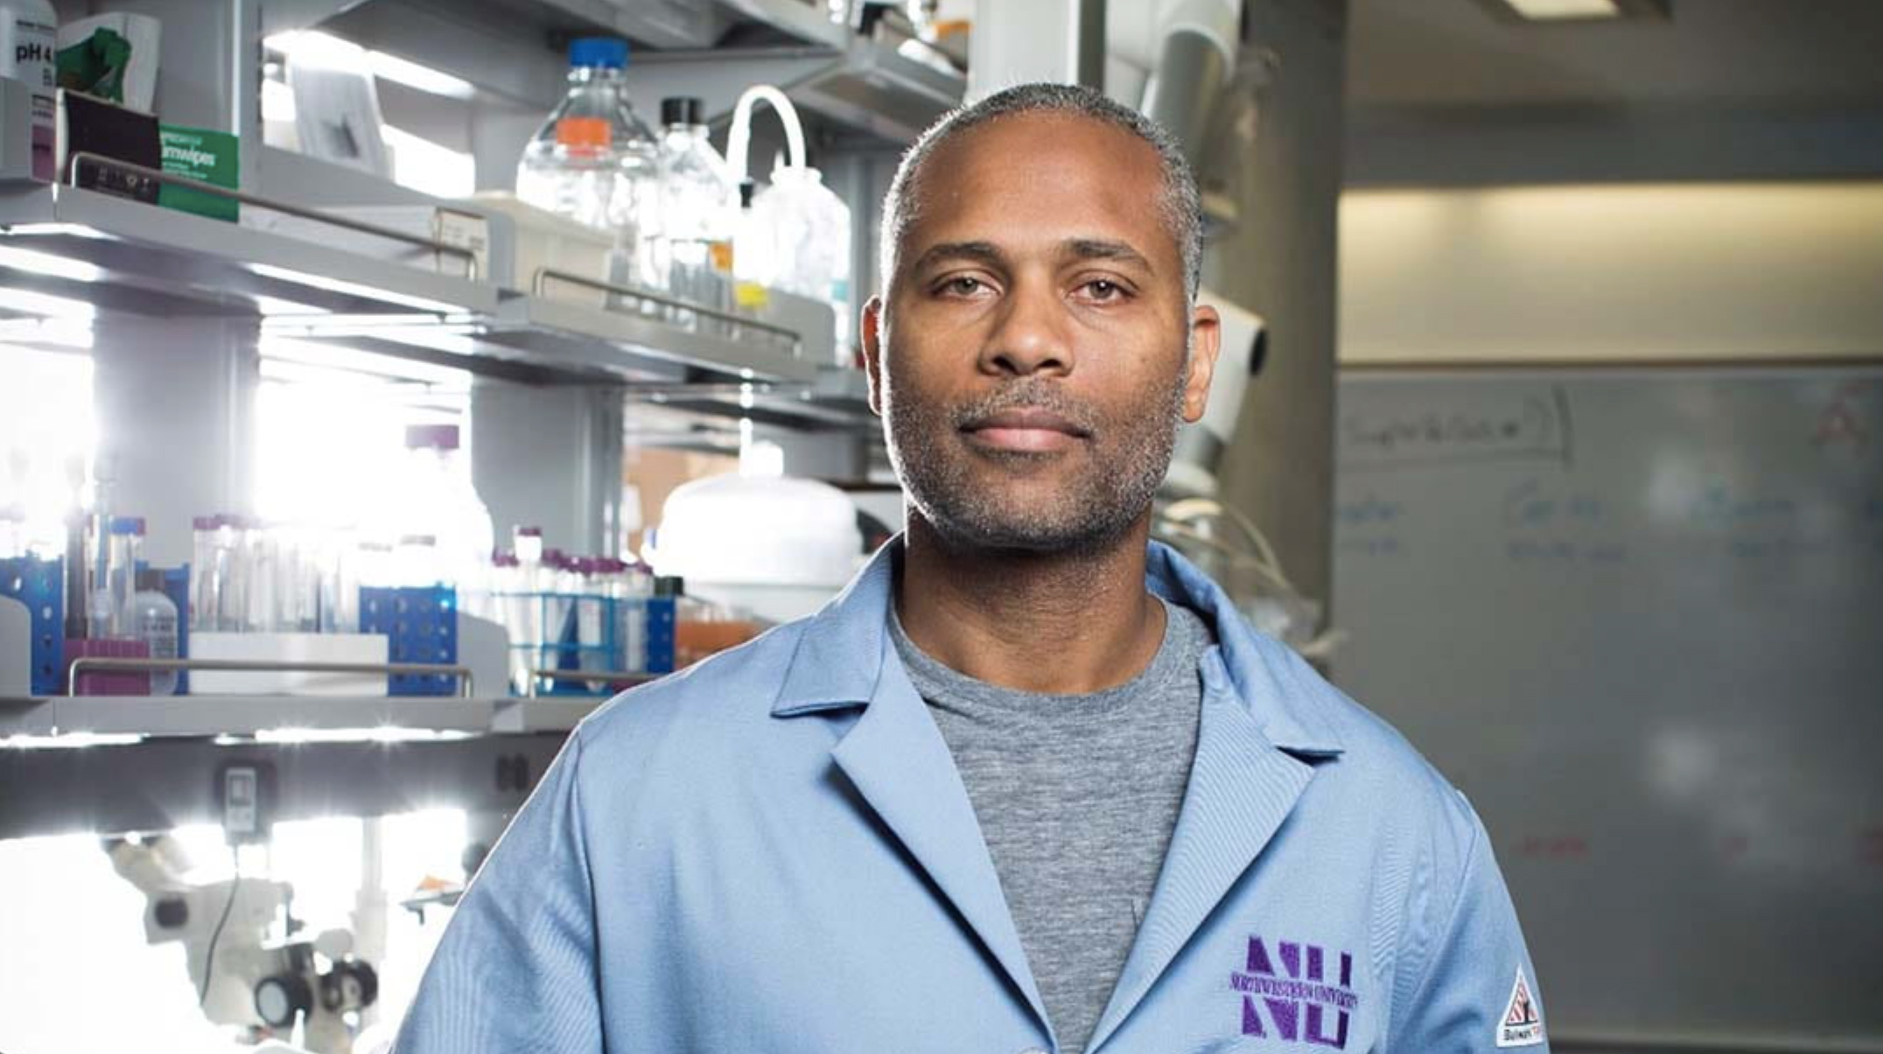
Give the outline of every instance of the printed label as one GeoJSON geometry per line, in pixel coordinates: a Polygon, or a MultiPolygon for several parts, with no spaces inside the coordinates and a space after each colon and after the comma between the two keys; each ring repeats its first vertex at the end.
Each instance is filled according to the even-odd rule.
{"type": "Polygon", "coordinates": [[[1501,1048],[1537,1045],[1544,1042],[1545,1034],[1542,1021],[1523,970],[1519,966],[1508,1004],[1498,1026],[1496,1044],[1501,1048]]]}
{"type": "Polygon", "coordinates": [[[1360,1000],[1353,988],[1353,956],[1347,952],[1338,952],[1337,979],[1326,976],[1331,959],[1323,947],[1292,941],[1277,942],[1274,956],[1260,935],[1249,937],[1244,971],[1231,972],[1230,987],[1241,995],[1241,1035],[1265,1037],[1343,1050],[1349,1037],[1350,1019],[1360,1000]]]}

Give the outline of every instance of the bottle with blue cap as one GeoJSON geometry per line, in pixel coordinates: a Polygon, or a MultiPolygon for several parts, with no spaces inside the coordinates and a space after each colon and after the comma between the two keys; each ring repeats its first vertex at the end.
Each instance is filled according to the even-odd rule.
{"type": "Polygon", "coordinates": [[[628,60],[628,42],[617,38],[582,38],[571,43],[567,94],[526,146],[518,168],[517,197],[524,202],[612,233],[617,240],[609,275],[599,276],[619,282],[641,279],[634,261],[646,251],[641,244],[653,221],[658,177],[655,135],[633,110],[625,89],[624,73],[628,60]]]}

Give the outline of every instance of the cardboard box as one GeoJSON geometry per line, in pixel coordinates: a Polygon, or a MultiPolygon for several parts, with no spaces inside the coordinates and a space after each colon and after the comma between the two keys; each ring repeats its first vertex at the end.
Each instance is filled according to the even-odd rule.
{"type": "MultiPolygon", "coordinates": [[[[478,206],[504,214],[514,225],[513,261],[507,273],[492,273],[492,280],[511,289],[529,293],[537,270],[545,268],[602,280],[608,279],[614,238],[606,232],[522,202],[507,192],[479,192],[474,199],[478,206]]],[[[553,289],[553,298],[600,308],[605,304],[605,293],[564,284],[553,289]]]]}
{"type": "MultiPolygon", "coordinates": [[[[235,135],[208,130],[160,124],[159,135],[163,171],[232,190],[239,189],[239,140],[235,135]]],[[[185,187],[166,184],[160,188],[158,202],[165,207],[230,222],[239,220],[239,202],[185,187]]]]}

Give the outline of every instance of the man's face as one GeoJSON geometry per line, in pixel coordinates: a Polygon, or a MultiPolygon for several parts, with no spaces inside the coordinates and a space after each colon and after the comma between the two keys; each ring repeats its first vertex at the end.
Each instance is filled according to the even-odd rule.
{"type": "Polygon", "coordinates": [[[918,512],[949,541],[972,547],[1060,552],[1100,546],[1119,537],[1144,516],[1169,464],[1177,421],[1201,418],[1217,348],[1217,319],[1211,308],[1187,309],[1181,250],[1162,217],[1163,177],[1155,149],[1128,133],[1095,120],[1052,112],[1006,116],[958,135],[931,154],[918,180],[915,218],[898,252],[886,299],[871,300],[862,326],[873,408],[886,418],[890,457],[918,512]]]}

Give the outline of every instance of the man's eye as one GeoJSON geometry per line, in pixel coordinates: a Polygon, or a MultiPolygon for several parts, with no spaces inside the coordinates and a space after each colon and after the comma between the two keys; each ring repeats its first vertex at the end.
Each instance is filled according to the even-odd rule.
{"type": "Polygon", "coordinates": [[[1097,279],[1085,283],[1084,288],[1087,299],[1102,302],[1110,301],[1122,298],[1125,291],[1119,284],[1105,279],[1097,279]]]}
{"type": "Polygon", "coordinates": [[[976,278],[967,276],[959,276],[946,280],[943,284],[941,292],[953,295],[970,296],[980,292],[986,288],[985,283],[976,278]]]}

